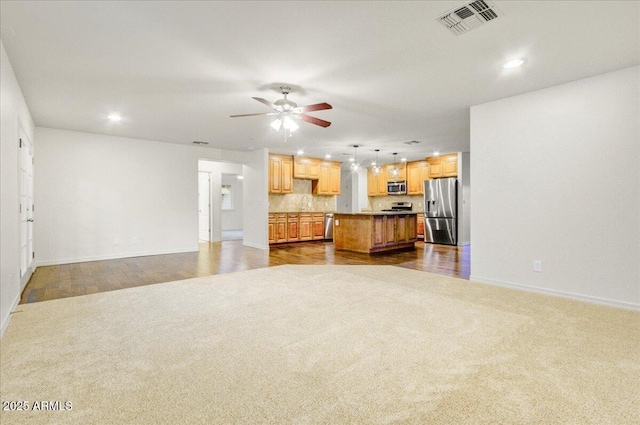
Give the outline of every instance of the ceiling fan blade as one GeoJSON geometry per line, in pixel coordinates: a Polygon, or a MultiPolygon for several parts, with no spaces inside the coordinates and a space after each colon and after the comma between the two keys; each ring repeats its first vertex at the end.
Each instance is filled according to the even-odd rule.
{"type": "Polygon", "coordinates": [[[313,111],[322,110],[332,109],[331,105],[327,103],[319,103],[317,104],[303,106],[295,108],[294,111],[299,112],[309,112],[313,111]]]}
{"type": "Polygon", "coordinates": [[[317,118],[304,114],[295,115],[302,120],[312,124],[314,124],[325,128],[331,125],[331,122],[327,121],[317,118]]]}
{"type": "Polygon", "coordinates": [[[274,112],[270,113],[258,113],[246,114],[234,115],[230,115],[230,117],[239,117],[258,116],[263,116],[278,115],[278,113],[277,112],[274,112]]]}
{"type": "Polygon", "coordinates": [[[251,97],[254,99],[268,106],[277,111],[279,110],[278,106],[272,103],[265,99],[256,97],[251,97]]]}

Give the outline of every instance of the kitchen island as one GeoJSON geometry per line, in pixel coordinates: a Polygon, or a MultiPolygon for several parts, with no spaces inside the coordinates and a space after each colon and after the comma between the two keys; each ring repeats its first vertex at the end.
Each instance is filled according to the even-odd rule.
{"type": "Polygon", "coordinates": [[[413,249],[417,240],[417,213],[409,212],[364,212],[360,213],[334,213],[334,242],[336,250],[346,250],[367,253],[373,253],[407,249],[413,249]]]}

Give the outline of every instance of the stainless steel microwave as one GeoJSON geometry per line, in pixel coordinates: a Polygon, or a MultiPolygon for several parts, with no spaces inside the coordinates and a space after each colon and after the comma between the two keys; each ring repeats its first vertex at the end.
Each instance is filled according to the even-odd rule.
{"type": "Polygon", "coordinates": [[[393,182],[388,182],[387,185],[387,191],[388,195],[403,195],[407,193],[406,182],[407,181],[395,181],[393,182]]]}

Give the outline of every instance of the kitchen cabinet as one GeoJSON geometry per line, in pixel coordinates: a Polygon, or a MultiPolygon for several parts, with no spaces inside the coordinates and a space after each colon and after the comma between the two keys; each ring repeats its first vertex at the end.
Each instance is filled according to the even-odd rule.
{"type": "Polygon", "coordinates": [[[294,242],[299,240],[299,214],[288,213],[287,216],[287,242],[294,242]]]}
{"type": "Polygon", "coordinates": [[[293,157],[289,156],[270,154],[269,157],[269,193],[282,194],[293,193],[293,157]]]}
{"type": "Polygon", "coordinates": [[[316,195],[340,195],[340,163],[332,161],[322,161],[319,165],[319,175],[318,179],[312,181],[312,193],[316,195]]]}
{"type": "Polygon", "coordinates": [[[458,172],[457,167],[458,161],[457,154],[453,153],[455,154],[451,154],[435,157],[430,157],[426,159],[429,164],[429,178],[453,177],[457,177],[458,172]]]}
{"type": "Polygon", "coordinates": [[[287,241],[287,213],[270,213],[268,217],[268,225],[269,243],[281,243],[287,241]]]}
{"type": "Polygon", "coordinates": [[[415,161],[407,163],[407,195],[422,195],[424,190],[423,182],[430,179],[430,169],[429,162],[425,161],[415,161]]]}
{"type": "Polygon", "coordinates": [[[367,190],[368,196],[387,196],[387,180],[386,175],[384,172],[378,175],[373,174],[370,167],[368,168],[367,179],[367,190]]]}
{"type": "Polygon", "coordinates": [[[366,253],[372,253],[414,248],[417,239],[416,228],[416,213],[335,213],[334,243],[336,250],[347,250],[366,253]]]}
{"type": "Polygon", "coordinates": [[[324,240],[324,223],[325,217],[324,213],[312,213],[312,240],[324,240]]]}
{"type": "Polygon", "coordinates": [[[324,240],[324,213],[314,212],[304,213],[269,213],[268,218],[268,222],[269,244],[273,244],[309,241],[316,240],[324,240]]]}
{"type": "Polygon", "coordinates": [[[417,238],[421,240],[424,240],[424,228],[425,230],[424,223],[424,214],[422,213],[418,213],[417,216],[417,228],[416,232],[417,234],[417,238]]]}
{"type": "Polygon", "coordinates": [[[318,179],[320,171],[319,171],[321,160],[316,158],[302,157],[295,157],[293,165],[293,178],[306,179],[318,179]]]}
{"type": "Polygon", "coordinates": [[[299,235],[298,240],[303,241],[308,241],[313,239],[313,217],[311,213],[299,213],[299,235]]]}

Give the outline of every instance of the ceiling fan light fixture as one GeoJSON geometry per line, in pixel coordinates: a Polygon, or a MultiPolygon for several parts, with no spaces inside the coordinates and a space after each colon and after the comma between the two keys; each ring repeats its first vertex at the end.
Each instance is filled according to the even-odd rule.
{"type": "Polygon", "coordinates": [[[289,116],[285,116],[282,121],[282,124],[285,129],[290,131],[291,133],[299,128],[298,124],[289,116]]]}
{"type": "Polygon", "coordinates": [[[272,128],[276,131],[279,131],[283,123],[283,120],[282,120],[279,118],[275,120],[270,124],[272,128]]]}

